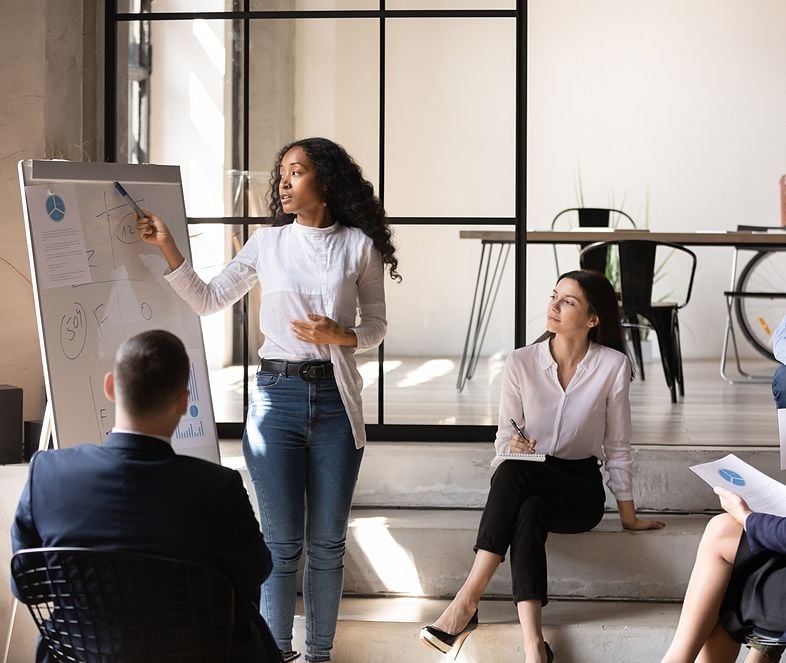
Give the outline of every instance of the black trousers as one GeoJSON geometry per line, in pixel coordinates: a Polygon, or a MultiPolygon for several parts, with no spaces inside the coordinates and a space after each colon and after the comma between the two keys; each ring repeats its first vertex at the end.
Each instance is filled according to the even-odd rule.
{"type": "Polygon", "coordinates": [[[480,523],[475,550],[482,549],[505,557],[509,547],[514,601],[540,600],[544,606],[547,602],[547,567],[545,544],[549,532],[562,533],[578,533],[590,530],[600,522],[604,511],[605,495],[599,461],[594,457],[578,460],[567,460],[547,456],[545,463],[509,460],[502,463],[492,476],[489,494],[480,523]]]}

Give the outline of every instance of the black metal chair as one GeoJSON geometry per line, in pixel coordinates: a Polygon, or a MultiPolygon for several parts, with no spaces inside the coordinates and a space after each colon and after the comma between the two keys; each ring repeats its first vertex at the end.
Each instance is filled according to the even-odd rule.
{"type": "MultiPolygon", "coordinates": [[[[584,248],[579,256],[582,268],[591,269],[608,258],[608,251],[611,246],[618,246],[621,302],[621,313],[624,326],[632,325],[638,328],[638,316],[646,319],[656,334],[666,383],[670,390],[672,403],[677,401],[677,393],[684,397],[684,380],[679,328],[678,311],[686,306],[690,300],[697,263],[695,252],[679,245],[645,240],[622,240],[617,242],[596,242],[584,248]],[[685,294],[682,301],[653,301],[653,285],[656,273],[656,251],[661,246],[673,252],[681,252],[689,258],[689,274],[684,285],[685,294]]],[[[637,361],[641,362],[641,357],[637,355],[637,361]]]]}
{"type": "Polygon", "coordinates": [[[228,579],[213,567],[199,563],[134,553],[76,548],[40,548],[18,551],[11,560],[12,577],[20,600],[27,605],[52,660],[73,663],[123,662],[214,663],[230,660],[233,637],[234,595],[228,579]]]}
{"type": "MultiPolygon", "coordinates": [[[[560,226],[566,229],[577,228],[617,228],[620,222],[628,224],[633,228],[637,227],[632,217],[622,210],[611,208],[576,207],[564,209],[556,214],[551,223],[551,230],[558,230],[560,226]]],[[[559,265],[557,246],[556,243],[553,248],[556,271],[558,276],[562,274],[559,265]]],[[[580,243],[580,249],[584,248],[590,243],[580,243]]]]}

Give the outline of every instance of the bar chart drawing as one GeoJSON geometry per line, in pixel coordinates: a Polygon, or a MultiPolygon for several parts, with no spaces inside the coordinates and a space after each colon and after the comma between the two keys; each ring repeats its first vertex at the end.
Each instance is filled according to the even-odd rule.
{"type": "Polygon", "coordinates": [[[177,440],[200,439],[204,437],[204,422],[200,419],[181,422],[175,432],[175,436],[177,440]]]}
{"type": "Polygon", "coordinates": [[[214,425],[209,400],[209,387],[207,381],[207,369],[199,353],[190,351],[189,355],[191,359],[187,386],[189,393],[188,407],[172,437],[179,442],[181,446],[187,447],[201,442],[214,432],[214,425]],[[202,394],[207,394],[208,403],[202,400],[202,394]]]}
{"type": "Polygon", "coordinates": [[[199,402],[199,389],[196,377],[196,371],[194,362],[192,360],[190,368],[188,383],[189,397],[190,401],[195,402],[199,402]]]}

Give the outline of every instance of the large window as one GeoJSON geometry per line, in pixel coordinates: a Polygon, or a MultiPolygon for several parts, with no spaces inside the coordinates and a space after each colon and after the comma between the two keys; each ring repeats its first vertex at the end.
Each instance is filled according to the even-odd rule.
{"type": "MultiPolygon", "coordinates": [[[[205,279],[218,272],[265,218],[269,172],[279,147],[293,139],[318,134],[341,143],[356,159],[382,199],[393,225],[404,283],[387,285],[389,334],[379,350],[357,356],[364,382],[364,406],[371,439],[491,439],[496,418],[502,364],[507,353],[520,342],[517,275],[522,273],[511,244],[486,246],[479,239],[461,239],[461,230],[514,230],[522,208],[523,152],[517,95],[523,76],[520,64],[523,2],[509,0],[118,0],[108,15],[107,160],[177,164],[181,166],[195,267],[205,279]],[[482,293],[485,317],[468,331],[471,311],[478,312],[482,293]]],[[[203,319],[215,410],[222,437],[240,434],[248,397],[248,378],[257,367],[259,288],[232,309],[203,319]]]]}

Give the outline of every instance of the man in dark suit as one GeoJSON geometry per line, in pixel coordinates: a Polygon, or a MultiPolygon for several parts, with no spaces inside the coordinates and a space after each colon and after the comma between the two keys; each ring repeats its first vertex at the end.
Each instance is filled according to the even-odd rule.
{"type": "Polygon", "coordinates": [[[148,331],[128,339],[117,352],[113,372],[106,375],[104,389],[109,399],[115,402],[115,427],[102,446],[88,445],[37,453],[31,461],[28,480],[20,500],[11,533],[13,550],[41,547],[82,547],[139,552],[209,563],[227,575],[236,593],[233,661],[281,662],[280,655],[258,609],[260,586],[272,570],[271,558],[238,472],[203,460],[175,454],[169,440],[188,404],[189,358],[180,339],[166,331],[148,331]]]}

